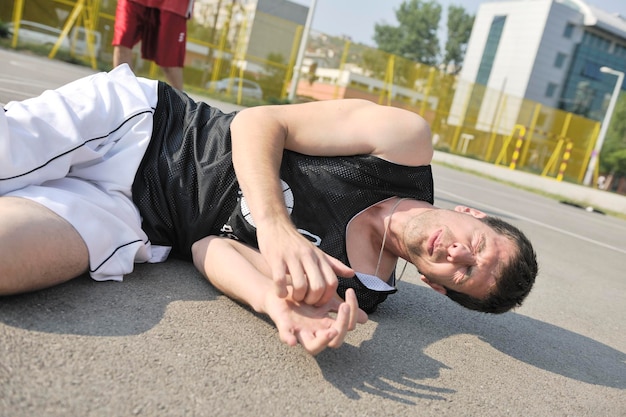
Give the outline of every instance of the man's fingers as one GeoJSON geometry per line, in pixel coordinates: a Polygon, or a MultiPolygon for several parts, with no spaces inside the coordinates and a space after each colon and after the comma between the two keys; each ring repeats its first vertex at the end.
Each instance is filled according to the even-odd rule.
{"type": "Polygon", "coordinates": [[[304,301],[310,305],[324,305],[335,296],[338,285],[337,277],[330,265],[325,262],[324,258],[311,269],[318,274],[313,277],[306,275],[309,279],[309,289],[306,297],[304,301]]]}
{"type": "Polygon", "coordinates": [[[319,267],[322,273],[325,284],[324,292],[319,293],[318,300],[308,304],[319,305],[323,305],[330,301],[334,296],[335,298],[338,285],[337,276],[344,277],[350,277],[354,276],[354,271],[337,259],[322,252],[322,257],[319,262],[319,267]]]}
{"type": "Polygon", "coordinates": [[[358,302],[354,290],[350,287],[346,292],[345,296],[347,300],[345,300],[348,305],[350,309],[348,328],[350,331],[356,328],[357,317],[358,307],[358,302]]]}
{"type": "Polygon", "coordinates": [[[325,260],[325,264],[329,265],[333,271],[334,275],[346,278],[353,277],[355,274],[354,270],[337,259],[325,253],[323,253],[325,260]]]}
{"type": "Polygon", "coordinates": [[[274,275],[274,282],[278,285],[277,281],[281,278],[283,279],[285,290],[287,285],[293,286],[291,296],[295,301],[302,301],[306,295],[308,287],[308,282],[301,265],[299,262],[286,265],[287,271],[280,276],[278,275],[274,275]]]}
{"type": "Polygon", "coordinates": [[[274,275],[273,280],[275,287],[276,291],[276,295],[280,298],[284,298],[287,297],[288,293],[287,285],[291,284],[284,273],[281,275],[278,274],[274,275]]]}
{"type": "Polygon", "coordinates": [[[339,308],[336,319],[331,327],[335,329],[337,332],[336,336],[328,343],[328,347],[334,348],[338,348],[342,345],[346,335],[349,330],[351,311],[351,307],[347,303],[343,303],[339,308]]]}
{"type": "Polygon", "coordinates": [[[331,327],[327,329],[317,331],[315,334],[308,332],[302,332],[298,334],[298,339],[303,348],[310,354],[314,356],[321,352],[327,347],[329,347],[329,343],[336,338],[337,334],[337,330],[331,327]]]}
{"type": "Polygon", "coordinates": [[[286,280],[287,285],[292,285],[293,289],[292,297],[297,301],[301,301],[311,305],[321,305],[328,301],[334,294],[338,285],[337,278],[331,265],[328,264],[325,256],[319,256],[324,254],[313,247],[312,250],[301,256],[288,262],[286,266],[288,274],[286,280]]]}
{"type": "Polygon", "coordinates": [[[354,276],[354,271],[350,268],[335,258],[326,254],[319,249],[315,248],[311,258],[307,258],[301,262],[304,269],[305,277],[308,283],[306,297],[302,300],[309,305],[322,305],[328,302],[336,293],[338,285],[337,275],[342,276],[354,276]]]}
{"type": "Polygon", "coordinates": [[[318,330],[314,333],[306,331],[299,332],[297,335],[298,340],[305,350],[311,354],[316,355],[326,348],[337,348],[341,346],[349,329],[351,311],[351,307],[346,303],[342,303],[339,307],[336,318],[333,320],[333,324],[328,329],[318,330]]]}
{"type": "Polygon", "coordinates": [[[291,295],[295,301],[302,302],[311,305],[323,305],[335,294],[338,283],[337,276],[348,277],[355,275],[353,270],[335,258],[328,255],[298,234],[298,242],[284,243],[282,250],[269,245],[259,236],[259,245],[261,252],[270,266],[272,277],[276,287],[276,294],[283,299],[288,293],[287,286],[292,286],[291,295]]]}
{"type": "Polygon", "coordinates": [[[293,346],[297,345],[299,341],[295,334],[293,330],[289,328],[279,327],[278,326],[279,337],[281,341],[289,346],[293,346]]]}
{"type": "Polygon", "coordinates": [[[320,264],[314,253],[312,253],[313,257],[308,257],[301,262],[303,262],[302,267],[303,267],[308,286],[306,294],[303,300],[306,304],[313,305],[319,302],[324,295],[326,290],[326,279],[324,275],[324,265],[320,264]]]}
{"type": "Polygon", "coordinates": [[[357,311],[357,321],[359,324],[363,324],[367,322],[368,321],[368,317],[367,313],[359,308],[357,311]]]}
{"type": "Polygon", "coordinates": [[[366,323],[368,319],[367,315],[364,311],[359,308],[358,304],[358,300],[355,292],[353,288],[348,288],[345,294],[345,298],[346,303],[350,306],[350,319],[349,330],[355,329],[357,323],[362,324],[366,323]]]}
{"type": "MultiPolygon", "coordinates": [[[[337,315],[333,318],[325,314],[323,328],[307,328],[307,326],[300,327],[298,330],[288,329],[289,331],[280,330],[282,341],[290,345],[297,340],[309,354],[316,355],[326,348],[337,348],[342,345],[348,332],[356,328],[357,323],[365,323],[367,320],[367,316],[363,311],[358,308],[358,303],[354,289],[348,289],[345,302],[340,302],[336,299],[330,300],[325,306],[315,307],[307,306],[306,309],[322,309],[327,312],[335,311],[337,315]]],[[[322,320],[322,315],[317,318],[322,320]]]]}

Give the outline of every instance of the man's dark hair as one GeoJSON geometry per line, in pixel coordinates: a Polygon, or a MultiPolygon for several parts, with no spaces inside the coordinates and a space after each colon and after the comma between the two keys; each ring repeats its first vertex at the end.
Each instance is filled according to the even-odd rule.
{"type": "Polygon", "coordinates": [[[489,313],[500,314],[520,306],[532,288],[538,271],[538,266],[535,253],[531,243],[521,231],[512,225],[496,217],[487,216],[479,219],[496,231],[509,239],[516,245],[518,252],[512,256],[508,263],[503,266],[500,277],[496,279],[496,284],[487,297],[480,299],[446,288],[446,296],[468,309],[489,313]]]}

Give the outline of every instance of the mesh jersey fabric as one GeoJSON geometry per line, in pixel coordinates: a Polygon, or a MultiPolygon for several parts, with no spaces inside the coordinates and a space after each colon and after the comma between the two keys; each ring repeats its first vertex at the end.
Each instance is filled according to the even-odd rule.
{"type": "MultiPolygon", "coordinates": [[[[433,180],[430,166],[411,167],[395,164],[371,155],[328,157],[309,156],[286,150],[283,155],[280,176],[284,184],[286,202],[291,206],[291,218],[300,232],[325,252],[349,265],[346,246],[346,228],[350,220],[360,212],[377,203],[395,196],[412,198],[433,203],[433,180]]],[[[358,279],[339,277],[338,294],[344,299],[347,288],[353,288],[356,292],[360,308],[369,313],[373,312],[379,304],[387,298],[388,293],[373,291],[367,288],[358,279]]],[[[224,231],[245,242],[257,246],[255,229],[249,220],[249,215],[245,210],[245,196],[242,196],[224,231]]]]}
{"type": "Polygon", "coordinates": [[[231,156],[230,123],[235,113],[227,114],[202,102],[196,103],[185,94],[163,83],[158,84],[158,102],[155,112],[152,138],[133,183],[132,196],[142,215],[142,227],[153,244],[172,247],[172,256],[184,259],[191,259],[191,245],[207,235],[218,235],[222,224],[227,220],[237,201],[238,188],[231,156]]]}

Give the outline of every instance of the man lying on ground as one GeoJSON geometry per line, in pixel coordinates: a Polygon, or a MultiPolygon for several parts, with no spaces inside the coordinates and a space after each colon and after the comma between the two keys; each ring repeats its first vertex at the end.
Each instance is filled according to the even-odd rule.
{"type": "Polygon", "coordinates": [[[337,100],[291,105],[257,107],[229,114],[195,101],[164,83],[135,77],[126,65],[109,72],[84,78],[30,100],[8,103],[0,119],[0,294],[13,294],[52,286],[87,272],[96,280],[122,280],[136,262],[160,262],[170,255],[189,260],[222,292],[272,317],[282,340],[292,346],[299,342],[310,354],[341,345],[348,330],[367,320],[364,310],[370,313],[395,290],[395,267],[399,257],[415,265],[425,283],[468,308],[498,314],[520,305],[532,287],[537,271],[536,256],[528,239],[514,226],[462,205],[451,211],[433,207],[433,184],[430,164],[433,152],[428,124],[414,113],[361,100],[337,100]]]}

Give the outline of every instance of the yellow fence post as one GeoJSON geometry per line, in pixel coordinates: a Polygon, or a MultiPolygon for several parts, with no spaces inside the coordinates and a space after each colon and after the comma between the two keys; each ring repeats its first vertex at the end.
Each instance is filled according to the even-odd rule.
{"type": "Polygon", "coordinates": [[[512,139],[513,133],[509,135],[504,139],[502,147],[495,161],[494,162],[495,165],[500,165],[500,162],[505,159],[506,155],[506,153],[509,144],[512,139]]]}
{"type": "MultiPolygon", "coordinates": [[[[220,75],[223,57],[227,36],[229,29],[230,22],[227,20],[222,28],[220,40],[218,47],[218,58],[216,59],[211,78],[211,89],[215,90],[214,89],[215,81],[217,81],[220,75]]],[[[228,89],[227,93],[230,93],[230,86],[229,84],[228,89]]]]}
{"type": "MultiPolygon", "coordinates": [[[[510,135],[505,138],[503,145],[495,162],[494,163],[495,165],[499,165],[501,161],[505,159],[507,150],[510,143],[515,134],[519,129],[521,137],[525,134],[526,130],[525,126],[521,125],[515,125],[510,135]]],[[[521,146],[520,140],[518,139],[516,146],[518,153],[517,157],[519,157],[519,152],[518,145],[521,146]]],[[[510,166],[510,168],[512,164],[514,169],[513,158],[510,166]]]]}
{"type": "Polygon", "coordinates": [[[419,114],[423,117],[427,108],[427,103],[434,80],[435,73],[435,69],[434,67],[430,67],[429,71],[429,75],[425,92],[423,97],[419,114]]]}
{"type": "Polygon", "coordinates": [[[158,68],[157,64],[153,61],[150,62],[149,73],[149,78],[154,79],[156,79],[158,74],[158,68]]]}
{"type": "Polygon", "coordinates": [[[390,106],[391,102],[391,98],[393,91],[394,66],[395,60],[395,55],[391,54],[388,59],[384,82],[383,87],[379,96],[379,100],[378,104],[382,104],[386,95],[387,101],[386,105],[390,106]]]}
{"type": "Polygon", "coordinates": [[[302,35],[303,30],[303,26],[299,25],[296,29],[294,40],[292,46],[290,58],[289,62],[287,66],[287,70],[283,84],[283,88],[281,94],[281,98],[285,99],[288,95],[288,89],[290,80],[292,80],[293,76],[293,71],[297,57],[298,51],[299,46],[302,35]]]}
{"type": "Polygon", "coordinates": [[[88,18],[85,24],[87,49],[89,54],[92,69],[97,69],[97,63],[95,45],[95,33],[97,29],[99,16],[100,6],[100,0],[91,0],[90,3],[91,3],[88,9],[88,18]]]}
{"type": "Polygon", "coordinates": [[[547,176],[549,171],[554,167],[556,166],[556,163],[560,155],[561,149],[564,142],[564,139],[561,137],[558,142],[548,162],[544,168],[542,172],[541,176],[547,176]]]}
{"type": "Polygon", "coordinates": [[[344,45],[343,51],[340,62],[337,79],[335,85],[333,96],[334,100],[335,99],[339,98],[339,91],[340,83],[339,85],[340,78],[343,74],[344,69],[348,54],[351,43],[348,39],[344,45]]]}
{"type": "Polygon", "coordinates": [[[520,129],[520,133],[518,139],[517,139],[515,148],[513,153],[511,162],[508,168],[512,170],[516,169],[517,164],[519,160],[520,155],[520,151],[523,144],[526,131],[525,127],[521,126],[520,129]]]}
{"type": "Polygon", "coordinates": [[[557,181],[562,181],[564,174],[564,173],[567,168],[568,162],[570,158],[573,145],[573,142],[569,141],[568,141],[559,170],[558,174],[557,175],[557,181]]]}
{"type": "Polygon", "coordinates": [[[492,131],[486,154],[485,161],[489,161],[495,145],[495,140],[497,136],[497,131],[495,130],[495,126],[500,126],[500,121],[506,107],[507,96],[502,97],[502,105],[498,109],[497,117],[494,125],[492,125],[492,131]]]}
{"type": "Polygon", "coordinates": [[[593,132],[591,136],[593,138],[589,142],[587,149],[585,153],[584,160],[586,163],[581,164],[581,170],[578,177],[578,183],[583,183],[583,178],[586,172],[587,166],[590,159],[591,153],[593,151],[599,132],[601,123],[597,122],[594,128],[593,132]]]}
{"type": "Polygon", "coordinates": [[[456,149],[461,130],[465,122],[465,117],[467,113],[467,110],[469,106],[472,94],[473,88],[471,88],[465,100],[462,111],[462,118],[459,119],[459,122],[456,128],[453,136],[451,145],[450,149],[454,152],[454,149],[456,149]]]}
{"type": "Polygon", "coordinates": [[[245,49],[244,36],[241,36],[241,33],[245,33],[247,26],[247,17],[244,17],[243,23],[239,26],[239,32],[237,36],[237,42],[235,46],[235,50],[233,56],[233,61],[231,65],[230,74],[230,79],[234,78],[235,72],[238,71],[238,79],[239,77],[237,100],[237,104],[240,106],[243,98],[243,88],[244,68],[243,61],[245,61],[245,49]]]}
{"type": "Polygon", "coordinates": [[[528,130],[528,134],[525,141],[524,148],[520,160],[520,165],[524,165],[527,158],[528,150],[530,145],[532,141],[533,134],[536,129],[537,122],[539,117],[542,106],[540,103],[536,103],[531,123],[528,130]]]}
{"type": "Polygon", "coordinates": [[[567,113],[563,126],[561,130],[560,136],[563,137],[567,137],[569,128],[573,114],[571,113],[567,113]]]}
{"type": "Polygon", "coordinates": [[[85,0],[78,0],[75,5],[72,11],[65,24],[63,29],[56,42],[49,53],[48,58],[52,59],[56,54],[62,43],[62,42],[67,36],[71,28],[74,24],[82,11],[84,6],[85,0]]]}
{"type": "Polygon", "coordinates": [[[13,20],[14,28],[12,40],[11,47],[15,49],[17,47],[17,43],[19,34],[19,30],[24,4],[24,0],[17,0],[14,4],[13,15],[13,20]]]}

